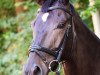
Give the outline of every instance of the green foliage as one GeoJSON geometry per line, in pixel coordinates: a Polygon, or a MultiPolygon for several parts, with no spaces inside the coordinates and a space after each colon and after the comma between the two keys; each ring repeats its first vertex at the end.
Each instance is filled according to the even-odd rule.
{"type": "MultiPolygon", "coordinates": [[[[30,25],[31,22],[34,18],[36,14],[36,11],[38,7],[36,4],[37,3],[32,2],[30,3],[29,1],[25,1],[27,2],[24,2],[24,6],[27,6],[27,10],[24,12],[16,16],[8,15],[8,14],[7,12],[5,17],[5,15],[1,17],[3,18],[0,19],[0,37],[1,35],[0,40],[0,75],[21,75],[22,73],[22,66],[24,62],[25,59],[27,58],[28,48],[32,39],[32,31],[30,25]]],[[[13,6],[9,9],[13,11],[14,11],[13,8],[14,6],[15,8],[14,3],[13,6]]],[[[2,9],[0,9],[1,10],[4,10],[4,8],[2,8],[3,7],[5,6],[0,5],[2,9]]],[[[7,8],[6,11],[9,11],[7,10],[8,8],[6,5],[5,8],[7,8]]],[[[13,15],[16,12],[12,12],[13,15]]],[[[1,16],[3,14],[1,13],[0,13],[1,16]]],[[[6,4],[7,5],[10,3],[6,4]]],[[[8,1],[9,3],[9,0],[8,1]]]]}
{"type": "Polygon", "coordinates": [[[0,17],[4,16],[2,17],[6,16],[9,16],[14,15],[14,0],[0,0],[0,11],[1,9],[0,13],[0,17]]]}
{"type": "MultiPolygon", "coordinates": [[[[34,2],[28,1],[30,0],[26,0],[23,2],[15,3],[14,0],[0,0],[0,12],[1,10],[0,15],[0,75],[21,75],[22,71],[20,70],[22,70],[22,66],[25,61],[27,57],[28,52],[28,48],[32,39],[32,31],[30,25],[31,22],[35,17],[37,9],[39,6],[34,2]],[[25,11],[24,12],[19,14],[20,15],[15,16],[15,7],[19,7],[17,6],[23,6],[25,11]]],[[[71,1],[76,8],[76,9],[84,21],[88,26],[89,27],[92,29],[93,29],[91,17],[91,12],[95,12],[95,10],[99,10],[100,6],[100,1],[98,0],[96,0],[95,4],[93,5],[95,6],[90,7],[89,4],[88,0],[71,0],[71,1]],[[77,6],[78,4],[78,8],[77,6]]]]}
{"type": "Polygon", "coordinates": [[[95,0],[95,2],[94,7],[100,10],[100,0],[95,0]]]}

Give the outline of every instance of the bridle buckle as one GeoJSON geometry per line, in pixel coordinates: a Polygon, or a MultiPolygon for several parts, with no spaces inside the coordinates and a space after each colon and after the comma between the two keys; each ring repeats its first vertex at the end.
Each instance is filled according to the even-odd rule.
{"type": "Polygon", "coordinates": [[[59,72],[60,70],[60,62],[57,60],[52,60],[49,64],[49,70],[53,72],[59,72]]]}

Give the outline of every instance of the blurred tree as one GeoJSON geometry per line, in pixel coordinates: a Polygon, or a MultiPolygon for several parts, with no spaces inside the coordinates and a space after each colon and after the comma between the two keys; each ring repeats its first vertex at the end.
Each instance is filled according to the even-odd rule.
{"type": "Polygon", "coordinates": [[[14,5],[14,0],[0,0],[0,18],[3,17],[10,16],[14,16],[15,15],[14,11],[15,12],[14,8],[15,10],[14,5]]]}
{"type": "Polygon", "coordinates": [[[15,0],[16,8],[15,7],[16,14],[18,14],[23,11],[23,7],[22,4],[23,0],[15,0]]]}
{"type": "Polygon", "coordinates": [[[34,18],[36,14],[36,9],[37,11],[38,5],[36,3],[32,2],[28,1],[30,0],[26,0],[22,2],[21,1],[21,5],[24,7],[25,11],[20,13],[19,14],[15,16],[15,11],[16,7],[15,9],[17,3],[14,2],[14,0],[1,0],[0,3],[0,11],[6,11],[4,12],[6,13],[2,13],[0,12],[0,75],[21,75],[22,73],[21,69],[25,59],[27,58],[28,48],[32,39],[30,23],[34,18]]]}
{"type": "MultiPolygon", "coordinates": [[[[100,39],[100,8],[97,8],[96,10],[92,12],[92,17],[94,28],[95,33],[100,39]]],[[[96,5],[97,1],[99,4],[100,2],[99,0],[89,0],[90,2],[90,6],[92,6],[92,7],[96,5]]]]}

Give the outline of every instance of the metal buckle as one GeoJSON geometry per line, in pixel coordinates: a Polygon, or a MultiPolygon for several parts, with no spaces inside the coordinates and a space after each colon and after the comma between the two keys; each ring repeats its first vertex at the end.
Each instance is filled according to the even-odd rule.
{"type": "Polygon", "coordinates": [[[60,70],[60,62],[57,60],[52,60],[49,64],[49,70],[53,72],[59,72],[60,70]]]}

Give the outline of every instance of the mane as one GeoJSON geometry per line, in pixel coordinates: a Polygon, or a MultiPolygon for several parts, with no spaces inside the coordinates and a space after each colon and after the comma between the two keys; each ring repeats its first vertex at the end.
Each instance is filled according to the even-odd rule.
{"type": "MultiPolygon", "coordinates": [[[[90,30],[87,26],[82,20],[78,14],[78,13],[75,12],[74,18],[74,22],[81,24],[80,26],[84,27],[88,32],[90,35],[91,33],[91,36],[100,42],[100,39],[95,35],[93,31],[90,30]]],[[[78,28],[78,27],[77,26],[77,28],[78,28]]]]}

